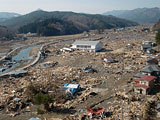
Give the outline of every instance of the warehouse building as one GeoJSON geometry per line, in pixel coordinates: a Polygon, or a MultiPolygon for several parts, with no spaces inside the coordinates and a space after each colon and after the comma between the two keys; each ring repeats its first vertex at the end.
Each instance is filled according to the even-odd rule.
{"type": "Polygon", "coordinates": [[[86,41],[78,40],[73,43],[71,48],[73,49],[80,50],[84,50],[89,51],[92,52],[90,51],[97,52],[101,50],[103,45],[102,42],[98,41],[86,41]]]}

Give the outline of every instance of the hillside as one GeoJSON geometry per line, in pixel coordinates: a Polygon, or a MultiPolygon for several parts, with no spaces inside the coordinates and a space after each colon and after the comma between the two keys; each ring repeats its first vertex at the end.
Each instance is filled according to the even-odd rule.
{"type": "Polygon", "coordinates": [[[160,28],[160,20],[154,25],[153,30],[159,30],[160,28]]]}
{"type": "Polygon", "coordinates": [[[6,27],[2,26],[0,26],[0,40],[9,40],[13,39],[14,35],[13,31],[12,31],[6,27]]]}
{"type": "Polygon", "coordinates": [[[8,19],[12,19],[11,18],[20,16],[20,14],[14,13],[4,12],[0,12],[0,22],[2,22],[8,19]]]}
{"type": "Polygon", "coordinates": [[[140,8],[132,10],[117,10],[106,12],[105,11],[104,15],[111,15],[125,19],[130,20],[137,22],[141,24],[155,24],[160,18],[160,8],[154,7],[156,8],[140,8]]]}
{"type": "Polygon", "coordinates": [[[74,34],[82,32],[82,31],[75,27],[72,23],[61,20],[56,19],[54,18],[50,18],[52,19],[43,20],[45,21],[35,22],[31,23],[23,26],[18,29],[19,32],[22,33],[26,33],[30,32],[32,33],[36,33],[41,36],[52,36],[63,35],[67,35],[74,34]]]}
{"type": "Polygon", "coordinates": [[[40,10],[39,11],[35,11],[31,13],[25,15],[10,19],[0,23],[0,25],[1,25],[14,28],[18,28],[31,23],[35,22],[39,22],[47,19],[54,18],[59,19],[65,21],[72,22],[78,29],[82,31],[87,30],[101,28],[109,28],[120,27],[133,26],[137,25],[137,23],[122,19],[116,18],[118,17],[110,16],[96,15],[84,14],[69,12],[61,12],[57,11],[53,12],[49,12],[40,10]]]}

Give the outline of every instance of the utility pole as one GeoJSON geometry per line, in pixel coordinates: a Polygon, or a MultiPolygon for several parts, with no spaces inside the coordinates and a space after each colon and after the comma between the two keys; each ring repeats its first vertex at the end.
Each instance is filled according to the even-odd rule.
{"type": "Polygon", "coordinates": [[[115,89],[116,85],[116,81],[117,79],[118,78],[114,77],[114,87],[115,97],[116,95],[116,87],[115,89]]]}
{"type": "MultiPolygon", "coordinates": [[[[121,120],[123,120],[127,117],[125,116],[124,115],[124,106],[125,102],[126,101],[122,100],[121,113],[121,120]],[[124,117],[125,117],[125,118],[124,119],[124,117]]],[[[124,91],[125,93],[125,89],[124,87],[124,91]]],[[[128,105],[127,104],[127,106],[128,106],[128,105]]],[[[126,113],[126,110],[125,111],[126,113]]]]}
{"type": "Polygon", "coordinates": [[[123,107],[124,103],[124,101],[122,101],[121,112],[121,120],[125,120],[124,119],[123,113],[124,114],[123,108],[124,106],[123,107]]]}

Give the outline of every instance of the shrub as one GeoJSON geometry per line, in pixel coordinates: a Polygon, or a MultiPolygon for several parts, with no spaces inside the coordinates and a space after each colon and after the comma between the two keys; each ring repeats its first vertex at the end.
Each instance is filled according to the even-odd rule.
{"type": "Polygon", "coordinates": [[[36,87],[31,84],[27,87],[27,88],[25,92],[26,95],[32,100],[33,99],[35,95],[39,93],[39,91],[36,87]]]}
{"type": "Polygon", "coordinates": [[[52,96],[51,96],[47,94],[38,93],[34,98],[34,103],[38,105],[44,105],[45,110],[49,111],[49,104],[53,101],[52,96]]]}
{"type": "Polygon", "coordinates": [[[37,114],[44,114],[45,112],[39,108],[37,110],[37,114]]]}
{"type": "Polygon", "coordinates": [[[50,103],[52,102],[52,97],[50,95],[46,94],[38,93],[34,98],[34,103],[38,105],[50,103]]]}

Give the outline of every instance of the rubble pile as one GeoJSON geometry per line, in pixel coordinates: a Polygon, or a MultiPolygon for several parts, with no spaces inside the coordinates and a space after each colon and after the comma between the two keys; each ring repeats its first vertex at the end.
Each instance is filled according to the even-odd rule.
{"type": "MultiPolygon", "coordinates": [[[[97,38],[102,38],[100,39],[104,44],[104,51],[93,53],[95,52],[79,51],[60,51],[61,48],[66,47],[70,47],[70,45],[65,43],[59,43],[52,45],[47,46],[44,50],[47,54],[40,62],[36,67],[34,66],[28,69],[28,75],[21,78],[17,77],[4,78],[0,83],[0,89],[1,87],[0,96],[0,110],[3,111],[3,110],[8,114],[13,117],[27,111],[32,111],[30,108],[33,104],[29,97],[27,97],[26,92],[27,87],[31,84],[35,86],[39,90],[51,95],[56,96],[54,102],[50,104],[50,106],[66,108],[67,109],[73,109],[77,111],[81,109],[82,112],[77,112],[71,116],[70,114],[64,119],[77,119],[86,118],[86,114],[85,112],[87,107],[105,107],[105,112],[110,114],[103,119],[110,120],[123,118],[127,120],[138,119],[142,119],[144,114],[144,110],[145,104],[151,96],[146,96],[134,94],[131,82],[134,74],[141,70],[146,64],[147,56],[145,57],[142,56],[141,48],[141,44],[143,40],[154,40],[152,35],[153,33],[145,33],[141,32],[142,27],[135,27],[131,28],[127,28],[123,31],[119,30],[106,30],[104,34],[95,35],[84,39],[89,40],[94,40],[97,38]],[[61,102],[60,95],[62,91],[65,96],[68,96],[67,91],[64,90],[64,86],[66,83],[73,84],[79,84],[82,89],[68,99],[61,102]],[[90,66],[96,70],[96,72],[85,72],[83,68],[89,67],[90,66]],[[103,60],[106,58],[111,58],[117,61],[115,62],[107,62],[103,60]],[[97,90],[99,92],[94,92],[97,90]],[[39,66],[43,65],[43,67],[39,66]]],[[[160,95],[158,93],[155,100],[156,101],[160,99],[160,95]]],[[[63,100],[67,97],[62,96],[63,100]]],[[[157,58],[159,58],[159,54],[157,54],[157,58]]]]}

